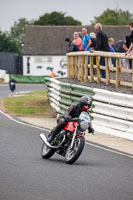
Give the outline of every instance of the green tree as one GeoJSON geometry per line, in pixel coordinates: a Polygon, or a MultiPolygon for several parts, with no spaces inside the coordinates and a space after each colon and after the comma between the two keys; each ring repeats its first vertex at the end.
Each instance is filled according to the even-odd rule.
{"type": "Polygon", "coordinates": [[[22,54],[22,50],[21,46],[17,41],[12,39],[9,35],[7,35],[4,33],[0,33],[0,52],[11,52],[18,53],[20,55],[22,54]]]}
{"type": "Polygon", "coordinates": [[[129,13],[129,11],[122,11],[121,9],[117,10],[118,9],[114,10],[107,9],[107,10],[103,12],[100,16],[96,17],[95,16],[93,21],[91,21],[92,25],[97,24],[95,23],[100,23],[104,25],[129,25],[130,22],[133,21],[133,14],[129,13]]]}
{"type": "Polygon", "coordinates": [[[21,18],[17,21],[15,21],[13,26],[12,26],[9,34],[11,38],[12,38],[21,44],[23,40],[24,34],[24,30],[26,25],[34,24],[33,23],[33,21],[29,21],[24,18],[21,18]]]}
{"type": "Polygon", "coordinates": [[[57,12],[56,11],[49,13],[45,13],[44,15],[40,16],[38,20],[34,21],[34,25],[80,25],[83,24],[79,21],[74,19],[73,17],[69,16],[65,16],[65,13],[61,12],[57,12]]]}

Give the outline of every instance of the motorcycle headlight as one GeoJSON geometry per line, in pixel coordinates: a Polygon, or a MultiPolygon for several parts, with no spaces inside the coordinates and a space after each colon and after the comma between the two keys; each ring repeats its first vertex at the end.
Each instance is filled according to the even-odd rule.
{"type": "Polygon", "coordinates": [[[87,121],[81,121],[80,125],[79,123],[79,128],[81,131],[85,131],[87,128],[88,130],[89,124],[87,121]]]}

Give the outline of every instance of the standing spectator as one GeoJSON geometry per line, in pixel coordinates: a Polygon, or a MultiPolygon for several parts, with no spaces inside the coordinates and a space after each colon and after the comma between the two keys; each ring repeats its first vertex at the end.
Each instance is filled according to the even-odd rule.
{"type": "Polygon", "coordinates": [[[78,46],[73,43],[70,39],[71,38],[66,38],[65,40],[68,44],[69,45],[69,49],[68,52],[74,52],[79,51],[79,50],[78,46]]]}
{"type": "Polygon", "coordinates": [[[133,22],[131,22],[129,26],[131,33],[130,37],[131,41],[130,47],[129,48],[127,52],[126,51],[126,55],[132,55],[133,53],[133,22]]]}
{"type": "Polygon", "coordinates": [[[116,44],[115,46],[116,50],[116,52],[123,53],[125,52],[124,47],[123,49],[124,40],[119,40],[116,44]]]}
{"type": "Polygon", "coordinates": [[[86,51],[88,51],[92,48],[90,48],[92,41],[91,43],[91,38],[90,37],[87,33],[87,29],[86,28],[82,28],[82,49],[86,51]]]}
{"type": "Polygon", "coordinates": [[[78,47],[81,52],[82,48],[82,40],[79,36],[78,32],[74,32],[73,36],[74,38],[73,43],[78,46],[78,47]]]}
{"type": "MultiPolygon", "coordinates": [[[[86,28],[82,28],[82,50],[86,51],[90,51],[91,50],[91,46],[90,48],[92,41],[91,43],[91,38],[90,37],[87,33],[87,29],[86,28]]],[[[88,65],[90,62],[90,58],[88,55],[88,65]]],[[[88,76],[90,74],[90,70],[88,67],[88,76]]]]}
{"type": "MultiPolygon", "coordinates": [[[[116,52],[114,46],[114,38],[109,38],[108,41],[109,46],[110,50],[110,52],[116,52]]],[[[115,58],[111,58],[110,61],[110,65],[114,64],[112,65],[115,66],[115,58]]]]}
{"type": "Polygon", "coordinates": [[[95,49],[96,43],[96,34],[93,32],[90,33],[91,42],[92,42],[90,47],[92,48],[90,49],[95,49]]]}
{"type": "Polygon", "coordinates": [[[110,52],[116,52],[114,44],[114,38],[109,38],[108,41],[109,46],[110,50],[110,52]]]}
{"type": "Polygon", "coordinates": [[[82,32],[78,32],[80,38],[82,39],[82,32]]]}
{"type": "MultiPolygon", "coordinates": [[[[97,33],[96,36],[96,43],[95,50],[101,51],[105,51],[109,52],[110,50],[109,51],[108,39],[107,35],[102,31],[102,25],[99,23],[98,22],[95,26],[95,29],[97,33]]],[[[105,66],[105,59],[106,58],[102,57],[100,59],[100,65],[105,66]]],[[[100,70],[101,74],[101,77],[103,78],[107,77],[105,75],[105,70],[100,70]]]]}
{"type": "Polygon", "coordinates": [[[127,52],[131,44],[131,36],[129,35],[128,37],[128,34],[125,38],[124,42],[122,48],[123,46],[124,51],[127,52]]]}
{"type": "MultiPolygon", "coordinates": [[[[91,42],[92,42],[90,47],[91,47],[90,53],[91,52],[93,52],[94,48],[95,50],[96,42],[96,34],[93,32],[90,33],[91,42]]],[[[93,56],[93,64],[96,65],[96,58],[97,57],[93,56]]],[[[96,69],[94,69],[94,74],[96,74],[96,69]]]]}

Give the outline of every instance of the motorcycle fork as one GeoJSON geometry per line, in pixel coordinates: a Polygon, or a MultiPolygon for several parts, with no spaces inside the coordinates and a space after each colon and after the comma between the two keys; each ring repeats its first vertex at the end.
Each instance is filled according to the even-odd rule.
{"type": "Polygon", "coordinates": [[[74,131],[71,143],[71,149],[73,149],[75,137],[76,137],[77,130],[77,126],[76,125],[75,131],[74,131]]]}

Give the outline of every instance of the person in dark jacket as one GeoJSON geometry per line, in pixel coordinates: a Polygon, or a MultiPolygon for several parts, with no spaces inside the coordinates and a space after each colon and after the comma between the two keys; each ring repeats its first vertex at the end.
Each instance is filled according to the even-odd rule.
{"type": "Polygon", "coordinates": [[[73,52],[80,51],[80,50],[77,45],[73,43],[70,39],[71,38],[66,38],[65,41],[69,44],[69,48],[68,52],[73,52]]]}
{"type": "MultiPolygon", "coordinates": [[[[96,36],[96,43],[95,50],[98,51],[104,51],[108,52],[110,51],[108,43],[108,38],[106,34],[102,31],[102,25],[99,23],[98,23],[95,25],[95,29],[97,33],[96,36]]],[[[105,66],[105,59],[106,58],[102,57],[100,59],[100,65],[105,66]]],[[[102,78],[105,78],[105,70],[100,70],[102,78]]]]}
{"type": "MultiPolygon", "coordinates": [[[[72,120],[74,118],[79,118],[80,115],[82,111],[86,111],[86,113],[89,108],[90,108],[92,103],[92,99],[91,98],[87,96],[82,96],[84,97],[81,97],[79,104],[70,106],[68,110],[65,112],[64,116],[58,119],[57,122],[58,123],[56,127],[52,130],[50,135],[49,136],[47,140],[49,142],[51,142],[57,134],[59,132],[64,128],[67,122],[72,120]]],[[[91,133],[95,132],[93,131],[95,130],[91,127],[89,127],[88,131],[91,133]]]]}
{"type": "Polygon", "coordinates": [[[130,45],[128,50],[125,55],[130,55],[128,56],[133,55],[133,22],[131,22],[129,26],[131,32],[130,39],[131,44],[130,45]]]}

